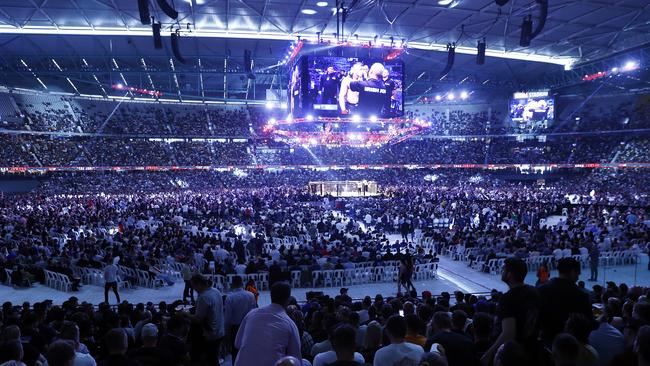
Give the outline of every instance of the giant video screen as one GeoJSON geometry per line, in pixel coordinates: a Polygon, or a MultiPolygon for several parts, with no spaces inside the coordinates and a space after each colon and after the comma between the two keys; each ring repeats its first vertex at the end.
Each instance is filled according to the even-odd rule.
{"type": "Polygon", "coordinates": [[[547,123],[553,121],[555,114],[554,98],[550,96],[548,91],[535,91],[533,92],[524,92],[514,93],[513,98],[510,104],[510,117],[513,121],[521,123],[530,123],[534,124],[541,123],[547,123]]]}
{"type": "Polygon", "coordinates": [[[288,89],[289,99],[288,103],[293,117],[303,117],[307,115],[330,117],[346,117],[358,115],[363,118],[370,118],[374,117],[383,118],[400,117],[404,116],[403,95],[404,67],[402,60],[398,59],[388,60],[365,58],[357,58],[322,56],[302,56],[295,63],[291,69],[288,89]]]}

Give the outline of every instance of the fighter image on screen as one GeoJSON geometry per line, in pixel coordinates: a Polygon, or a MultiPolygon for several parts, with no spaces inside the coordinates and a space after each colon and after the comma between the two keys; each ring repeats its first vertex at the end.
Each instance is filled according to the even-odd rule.
{"type": "Polygon", "coordinates": [[[321,104],[337,104],[337,97],[339,84],[341,80],[340,74],[330,65],[327,69],[326,73],[321,76],[320,80],[320,84],[321,104]]]}
{"type": "Polygon", "coordinates": [[[547,119],[552,119],[553,112],[553,107],[552,103],[544,99],[537,100],[535,99],[528,99],[526,100],[520,100],[517,104],[513,104],[510,109],[510,117],[514,119],[518,119],[525,122],[532,121],[541,121],[547,119]]]}
{"type": "Polygon", "coordinates": [[[387,92],[384,107],[382,113],[383,116],[387,116],[391,115],[393,108],[392,104],[394,91],[396,90],[396,85],[394,81],[390,79],[390,74],[389,70],[385,69],[382,74],[382,79],[386,87],[387,92]]]}
{"type": "Polygon", "coordinates": [[[299,105],[300,91],[300,83],[301,81],[299,75],[299,69],[296,65],[291,75],[291,79],[289,91],[290,101],[290,110],[292,111],[299,105]]]}
{"type": "Polygon", "coordinates": [[[349,85],[353,82],[362,80],[362,63],[355,63],[351,68],[347,76],[342,79],[339,94],[339,105],[341,114],[348,114],[355,111],[359,102],[359,92],[352,91],[349,85]]]}
{"type": "Polygon", "coordinates": [[[355,81],[350,83],[350,88],[352,91],[359,92],[359,98],[358,111],[366,115],[375,116],[380,115],[386,103],[388,91],[386,85],[382,79],[385,68],[381,63],[374,63],[370,68],[368,72],[368,79],[364,81],[355,81]]]}

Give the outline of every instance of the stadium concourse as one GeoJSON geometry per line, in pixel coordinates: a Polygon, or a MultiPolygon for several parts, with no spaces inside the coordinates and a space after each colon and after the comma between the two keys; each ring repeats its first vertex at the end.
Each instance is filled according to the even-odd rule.
{"type": "Polygon", "coordinates": [[[561,0],[231,0],[1,0],[0,13],[0,366],[650,366],[650,6],[641,0],[561,0]]]}

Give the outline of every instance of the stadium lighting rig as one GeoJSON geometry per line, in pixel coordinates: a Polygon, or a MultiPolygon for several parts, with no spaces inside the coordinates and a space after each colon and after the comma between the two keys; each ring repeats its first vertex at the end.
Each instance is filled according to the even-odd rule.
{"type": "Polygon", "coordinates": [[[629,60],[624,64],[620,66],[611,68],[610,70],[604,70],[596,72],[590,74],[586,74],[582,77],[582,81],[591,81],[608,77],[610,78],[622,74],[627,73],[638,70],[640,66],[638,62],[634,60],[629,60]]]}
{"type": "Polygon", "coordinates": [[[117,84],[112,85],[112,89],[117,90],[126,90],[135,93],[143,95],[149,95],[157,98],[162,96],[164,94],[160,91],[151,90],[140,88],[138,88],[130,86],[125,86],[125,85],[121,83],[117,83],[117,84]]]}
{"type": "Polygon", "coordinates": [[[469,92],[465,90],[458,92],[450,91],[446,93],[440,94],[436,94],[433,98],[425,97],[420,98],[418,102],[422,104],[429,104],[435,102],[443,103],[468,100],[473,92],[469,92]]]}
{"type": "Polygon", "coordinates": [[[337,146],[370,147],[396,143],[425,132],[432,124],[424,119],[388,118],[379,118],[373,115],[365,117],[360,115],[353,115],[349,118],[333,117],[317,117],[309,114],[304,117],[296,118],[289,116],[285,119],[279,120],[270,117],[262,132],[268,137],[292,145],[315,146],[337,146]],[[306,126],[308,130],[311,124],[313,131],[307,131],[303,128],[297,128],[298,125],[306,126]]]}
{"type": "MultiPolygon", "coordinates": [[[[0,24],[0,33],[9,34],[18,34],[22,35],[31,34],[74,35],[107,36],[138,36],[151,37],[152,33],[151,27],[131,27],[127,29],[123,27],[81,26],[32,26],[16,27],[12,25],[0,24]]],[[[220,30],[206,30],[197,29],[186,37],[210,38],[249,39],[258,40],[263,39],[293,41],[298,37],[316,40],[316,34],[304,33],[269,32],[220,30]]],[[[555,64],[564,66],[565,70],[570,70],[577,59],[573,57],[540,55],[522,52],[507,52],[495,49],[486,49],[486,56],[500,58],[555,64]]],[[[429,51],[447,52],[446,45],[427,42],[410,41],[407,48],[429,51]]],[[[358,43],[368,48],[375,45],[382,46],[377,42],[373,42],[374,37],[363,37],[359,36],[358,43]]],[[[462,54],[477,55],[477,47],[466,47],[458,46],[455,51],[462,54]]],[[[322,36],[320,40],[334,40],[334,37],[322,36]]]]}

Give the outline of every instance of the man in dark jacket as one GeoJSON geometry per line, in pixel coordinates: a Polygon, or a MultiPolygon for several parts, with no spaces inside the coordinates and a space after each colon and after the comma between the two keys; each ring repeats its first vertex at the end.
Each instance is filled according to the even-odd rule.
{"type": "Polygon", "coordinates": [[[551,345],[554,337],[563,331],[566,322],[570,314],[575,313],[583,314],[592,320],[591,303],[589,299],[589,295],[580,289],[576,284],[581,272],[581,266],[579,262],[572,258],[564,258],[558,261],[558,266],[559,276],[550,280],[545,284],[539,287],[539,291],[542,299],[540,311],[540,321],[542,340],[545,345],[551,345]]]}
{"type": "Polygon", "coordinates": [[[375,63],[370,68],[368,76],[368,80],[362,81],[355,81],[350,83],[350,88],[352,91],[359,92],[359,111],[367,117],[370,116],[379,116],[385,104],[388,91],[382,77],[384,70],[383,64],[375,63]]]}

